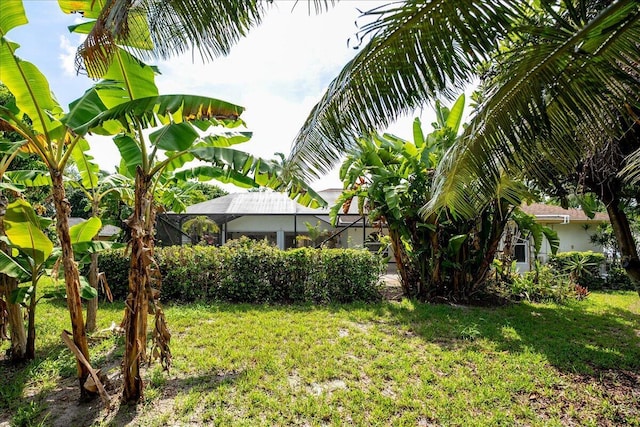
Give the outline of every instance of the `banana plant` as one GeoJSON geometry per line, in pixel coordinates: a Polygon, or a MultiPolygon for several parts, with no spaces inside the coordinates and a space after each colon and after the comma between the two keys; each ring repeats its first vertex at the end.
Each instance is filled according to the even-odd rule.
{"type": "MultiPolygon", "coordinates": [[[[11,347],[9,352],[10,358],[14,361],[20,361],[26,359],[27,341],[27,336],[24,326],[21,306],[10,301],[8,297],[17,289],[18,282],[16,278],[2,274],[0,278],[1,282],[0,291],[0,297],[4,294],[6,297],[6,319],[1,319],[3,324],[9,324],[11,332],[10,338],[11,342],[11,347]]],[[[5,190],[18,192],[22,189],[7,180],[6,173],[12,161],[18,154],[23,142],[18,142],[2,141],[0,144],[0,151],[2,155],[0,158],[0,237],[5,235],[4,224],[4,217],[8,203],[8,200],[4,193],[5,190]]],[[[6,253],[8,250],[6,243],[0,241],[0,250],[6,253]]],[[[0,312],[0,316],[4,315],[0,312]]]]}
{"type": "MultiPolygon", "coordinates": [[[[89,200],[91,212],[91,218],[99,218],[102,200],[112,193],[116,193],[124,200],[133,199],[132,180],[119,174],[112,174],[106,175],[101,173],[99,165],[95,163],[93,158],[88,152],[90,147],[86,141],[80,141],[74,148],[72,152],[72,158],[80,175],[80,180],[69,180],[70,185],[81,190],[89,200]]],[[[97,292],[99,288],[99,281],[105,278],[105,273],[99,271],[98,262],[99,255],[97,250],[90,254],[89,283],[97,292]]],[[[87,332],[93,332],[96,327],[98,303],[98,298],[90,300],[87,304],[85,328],[87,332]]],[[[114,246],[109,241],[108,246],[114,246]]]]}
{"type": "MultiPolygon", "coordinates": [[[[63,110],[51,93],[47,80],[35,65],[18,57],[15,52],[20,46],[6,38],[11,30],[28,22],[22,1],[0,2],[0,61],[2,65],[0,79],[15,97],[15,105],[0,106],[0,121],[4,127],[16,132],[25,140],[24,150],[37,154],[48,168],[52,186],[52,196],[56,214],[56,230],[60,243],[67,298],[67,306],[69,311],[74,344],[86,361],[90,361],[89,352],[82,314],[82,304],[80,296],[80,276],[75,262],[72,243],[69,233],[69,221],[70,207],[66,201],[63,176],[73,148],[84,136],[72,131],[61,121],[63,110]],[[30,125],[23,121],[24,116],[30,118],[30,125]]],[[[89,368],[78,359],[77,366],[81,399],[91,397],[94,393],[88,391],[83,386],[90,373],[89,368]]]]}
{"type": "Polygon", "coordinates": [[[456,217],[449,212],[433,213],[425,217],[420,209],[429,199],[435,171],[447,150],[454,145],[461,125],[465,98],[461,95],[450,109],[436,103],[436,119],[432,133],[424,134],[419,119],[414,120],[413,141],[407,141],[388,134],[376,135],[358,140],[358,148],[349,155],[341,167],[340,174],[346,188],[330,212],[334,220],[340,210],[357,196],[360,213],[367,212],[372,222],[386,221],[402,285],[408,295],[428,300],[452,299],[463,300],[482,289],[506,224],[515,206],[519,205],[528,192],[523,185],[504,177],[502,184],[488,205],[480,206],[472,220],[456,217]]]}
{"type": "MultiPolygon", "coordinates": [[[[35,315],[37,302],[43,297],[60,295],[60,292],[49,293],[38,297],[37,287],[40,280],[44,275],[55,276],[62,250],[55,248],[51,241],[42,230],[50,224],[51,220],[37,216],[30,204],[24,200],[18,199],[12,203],[8,205],[3,223],[6,235],[3,239],[11,250],[11,255],[0,250],[0,271],[8,276],[16,278],[18,282],[28,284],[14,289],[9,298],[11,303],[24,305],[27,309],[28,319],[26,354],[27,359],[35,359],[35,315]]],[[[70,237],[74,246],[82,246],[88,250],[88,244],[101,228],[100,219],[94,218],[70,228],[70,237]]],[[[91,286],[81,281],[80,293],[84,299],[93,299],[97,294],[91,286]]]]}
{"type": "Polygon", "coordinates": [[[533,240],[534,256],[536,259],[539,254],[544,240],[548,242],[551,253],[555,255],[559,249],[560,241],[557,232],[550,227],[541,224],[535,221],[535,217],[524,212],[518,208],[514,210],[512,217],[520,232],[520,236],[525,239],[529,237],[533,240]]]}
{"type": "MultiPolygon", "coordinates": [[[[170,362],[168,340],[170,336],[164,323],[164,316],[155,299],[153,261],[153,229],[155,225],[156,205],[154,193],[168,179],[184,179],[197,178],[201,180],[216,179],[246,187],[262,185],[277,189],[285,189],[307,203],[320,202],[321,198],[314,199],[312,190],[301,182],[285,182],[278,174],[283,170],[277,162],[261,159],[230,147],[249,139],[250,133],[228,130],[241,124],[241,107],[215,99],[189,95],[164,95],[131,100],[107,110],[88,120],[81,114],[70,115],[65,123],[80,132],[106,129],[107,125],[120,124],[120,130],[113,139],[122,157],[122,170],[135,177],[134,212],[127,223],[131,232],[130,249],[132,254],[129,289],[124,327],[126,336],[124,400],[136,401],[143,395],[139,364],[146,354],[147,314],[150,303],[156,314],[156,330],[153,354],[158,355],[166,368],[170,362]],[[186,164],[195,159],[209,163],[185,169],[186,164]],[[217,127],[219,132],[202,136],[201,132],[217,127]],[[148,134],[142,130],[152,126],[157,128],[148,134]]],[[[96,93],[87,93],[74,111],[99,110],[107,107],[100,102],[100,87],[96,93]]]]}
{"type": "Polygon", "coordinates": [[[450,109],[436,103],[436,121],[433,132],[424,135],[420,121],[416,119],[413,124],[413,141],[407,141],[390,134],[376,135],[358,140],[356,149],[347,156],[340,169],[340,176],[346,189],[338,199],[330,213],[333,221],[344,204],[350,204],[354,197],[358,198],[360,212],[367,211],[372,222],[383,221],[388,225],[393,250],[402,284],[407,294],[423,298],[427,297],[428,289],[440,286],[443,258],[445,254],[460,246],[452,243],[450,251],[440,247],[445,234],[456,242],[455,233],[444,229],[442,220],[435,215],[422,219],[419,214],[420,206],[428,197],[431,176],[444,152],[453,144],[462,121],[465,99],[462,94],[450,109]]]}
{"type": "MultiPolygon", "coordinates": [[[[245,123],[239,118],[244,108],[221,100],[195,95],[159,95],[154,82],[155,69],[139,60],[119,46],[114,48],[113,60],[100,81],[69,107],[70,111],[62,122],[77,134],[96,133],[112,136],[121,156],[120,173],[134,178],[133,215],[126,221],[131,235],[129,246],[131,257],[128,295],[123,324],[125,332],[125,352],[123,364],[123,400],[136,402],[142,395],[143,384],[140,372],[140,362],[146,358],[147,328],[147,315],[150,306],[155,313],[155,323],[152,355],[159,357],[164,367],[168,369],[171,359],[169,345],[170,335],[164,320],[164,315],[157,301],[158,293],[155,284],[160,276],[153,266],[153,231],[158,200],[155,195],[173,180],[197,179],[203,181],[212,179],[245,187],[267,186],[277,190],[287,191],[291,197],[306,205],[323,203],[322,199],[303,182],[293,177],[286,167],[276,161],[261,159],[231,147],[249,140],[251,133],[236,129],[245,123]],[[200,160],[200,165],[189,167],[193,160],[200,160]]],[[[74,27],[72,31],[87,31],[96,21],[88,21],[86,25],[74,27]]],[[[169,199],[172,193],[167,190],[163,193],[169,199]]]]}

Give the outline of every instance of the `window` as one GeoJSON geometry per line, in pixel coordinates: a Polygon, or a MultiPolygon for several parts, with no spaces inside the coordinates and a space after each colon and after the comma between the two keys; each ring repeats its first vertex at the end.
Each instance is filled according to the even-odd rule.
{"type": "Polygon", "coordinates": [[[523,263],[527,262],[526,252],[527,246],[525,242],[518,242],[514,247],[514,259],[519,263],[523,263]]]}

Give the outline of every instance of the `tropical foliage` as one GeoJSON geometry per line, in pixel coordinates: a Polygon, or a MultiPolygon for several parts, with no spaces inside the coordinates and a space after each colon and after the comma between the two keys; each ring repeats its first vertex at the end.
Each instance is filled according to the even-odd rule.
{"type": "MultiPolygon", "coordinates": [[[[323,202],[298,179],[286,181],[275,175],[287,176],[280,163],[258,159],[228,147],[249,139],[248,133],[230,131],[202,136],[210,128],[232,128],[244,123],[238,118],[243,108],[211,98],[183,95],[159,96],[154,81],[155,69],[146,65],[120,47],[113,51],[112,62],[101,75],[102,79],[69,107],[67,115],[51,95],[46,79],[32,64],[18,58],[15,54],[18,45],[7,40],[5,36],[13,28],[28,22],[21,2],[4,2],[2,6],[0,58],[3,64],[1,79],[15,97],[16,103],[0,107],[0,117],[4,129],[10,128],[26,140],[26,148],[36,153],[48,167],[56,212],[56,227],[62,250],[67,300],[70,313],[82,395],[90,394],[83,387],[91,371],[79,293],[80,285],[68,224],[69,207],[65,200],[63,171],[73,156],[79,165],[84,161],[76,156],[86,151],[83,136],[89,132],[105,135],[116,135],[115,141],[123,157],[122,168],[135,181],[133,214],[128,222],[132,239],[131,303],[128,307],[124,326],[129,326],[125,356],[125,399],[136,400],[141,396],[142,386],[138,368],[145,353],[147,304],[149,295],[157,296],[152,289],[150,259],[153,249],[154,189],[172,180],[192,178],[207,179],[215,178],[224,182],[235,182],[247,187],[264,185],[287,190],[302,203],[311,204],[323,202]],[[209,162],[209,166],[175,173],[188,162],[197,158],[209,162]]],[[[95,17],[101,5],[96,2],[59,2],[64,11],[83,11],[86,18],[95,17]]],[[[156,335],[164,362],[168,362],[168,332],[162,323],[162,311],[156,308],[156,335]]],[[[80,169],[81,179],[86,188],[94,188],[97,182],[93,180],[97,171],[89,161],[80,169]]],[[[90,20],[71,29],[80,33],[90,31],[97,21],[90,20]]],[[[143,39],[130,38],[123,41],[136,48],[151,47],[143,39]]]]}
{"type": "Polygon", "coordinates": [[[186,221],[182,226],[182,230],[191,238],[191,243],[195,245],[200,243],[209,244],[213,243],[213,234],[219,232],[219,228],[217,224],[206,216],[196,216],[186,221]]]}
{"type": "Polygon", "coordinates": [[[330,170],[347,148],[355,146],[358,136],[386,126],[399,116],[439,97],[451,97],[459,90],[479,80],[481,92],[476,110],[460,141],[439,165],[426,215],[444,207],[470,219],[476,214],[478,206],[490,203],[505,171],[511,175],[534,181],[543,189],[554,189],[558,177],[580,171],[584,177],[596,178],[583,184],[600,197],[606,205],[630,275],[640,282],[640,261],[625,217],[618,208],[622,181],[637,182],[639,152],[640,72],[640,5],[635,0],[562,0],[535,2],[512,0],[492,1],[465,0],[461,2],[409,0],[389,3],[364,13],[360,38],[368,41],[334,80],[321,100],[314,108],[297,136],[290,159],[295,164],[304,165],[308,174],[315,175],[330,170]],[[590,172],[599,171],[595,177],[590,172]]]}
{"type": "MultiPolygon", "coordinates": [[[[24,305],[27,309],[28,317],[28,329],[27,333],[26,358],[31,359],[35,358],[35,311],[38,300],[37,289],[38,282],[45,275],[57,277],[58,261],[61,254],[60,248],[54,248],[54,244],[42,231],[50,221],[46,218],[38,217],[32,207],[25,201],[19,199],[8,206],[3,220],[6,236],[12,256],[0,250],[0,272],[16,279],[20,283],[26,282],[28,286],[21,286],[12,291],[9,297],[11,303],[24,305]]],[[[97,234],[101,227],[101,222],[97,217],[71,227],[69,231],[76,253],[84,253],[97,249],[90,244],[93,237],[97,234]]],[[[86,283],[81,283],[81,294],[83,298],[93,299],[97,294],[93,288],[86,283]]],[[[64,291],[60,294],[65,295],[64,291]]]]}
{"type": "MultiPolygon", "coordinates": [[[[360,139],[358,148],[348,156],[341,169],[341,176],[347,190],[342,194],[332,212],[334,219],[343,204],[350,204],[354,197],[358,198],[359,209],[368,211],[370,222],[387,224],[394,254],[404,290],[408,295],[428,300],[467,300],[482,291],[505,228],[516,208],[529,193],[523,185],[506,179],[490,204],[480,208],[474,218],[468,219],[453,215],[449,212],[434,213],[425,218],[420,213],[421,207],[428,203],[435,169],[445,153],[456,141],[456,135],[461,125],[465,97],[461,96],[451,110],[436,103],[436,120],[433,133],[424,136],[419,119],[414,120],[414,142],[406,141],[389,134],[360,139]]],[[[524,215],[516,215],[521,231],[533,230],[538,249],[544,232],[535,222],[526,223],[524,215]]],[[[545,230],[555,241],[557,250],[557,238],[551,230],[545,230]]]]}
{"type": "Polygon", "coordinates": [[[25,141],[23,149],[36,154],[47,167],[52,187],[52,196],[55,208],[57,236],[61,247],[68,308],[70,315],[74,349],[80,355],[78,359],[78,373],[81,396],[85,397],[91,394],[83,386],[91,373],[88,367],[89,353],[82,314],[82,306],[80,296],[80,280],[77,266],[75,262],[68,221],[70,209],[66,199],[63,176],[74,146],[82,140],[83,135],[73,131],[62,122],[63,110],[52,95],[46,77],[31,63],[23,60],[16,55],[19,45],[7,39],[7,35],[13,28],[26,24],[27,20],[22,1],[4,2],[0,5],[0,61],[2,65],[0,79],[15,97],[15,103],[0,107],[0,122],[3,128],[17,133],[25,141]],[[88,364],[81,363],[83,358],[88,364]]]}
{"type": "MultiPolygon", "coordinates": [[[[65,118],[65,124],[81,135],[89,131],[105,135],[114,135],[114,141],[122,157],[120,173],[134,180],[133,213],[126,223],[130,236],[131,262],[129,280],[129,290],[123,327],[125,331],[126,350],[123,363],[124,397],[125,401],[137,401],[142,395],[143,387],[139,364],[146,359],[147,325],[147,314],[150,308],[155,315],[152,355],[159,357],[164,367],[169,368],[171,357],[169,346],[170,334],[164,322],[164,315],[157,301],[160,276],[153,263],[155,219],[159,202],[177,212],[184,210],[184,203],[175,196],[173,182],[190,179],[207,180],[213,179],[246,187],[266,186],[287,192],[301,203],[308,205],[322,203],[322,199],[302,182],[290,176],[280,163],[255,157],[230,147],[247,141],[252,135],[248,132],[233,130],[245,124],[239,117],[244,108],[216,99],[191,95],[160,95],[154,81],[155,69],[145,64],[122,47],[102,45],[102,49],[111,49],[109,65],[100,73],[101,80],[70,106],[70,112],[65,118]],[[196,159],[207,163],[186,169],[187,164],[196,159]]],[[[91,1],[81,4],[61,4],[64,11],[71,12],[86,7],[90,18],[97,6],[91,1]]],[[[92,19],[71,29],[77,32],[91,31],[103,23],[99,20],[92,19]]],[[[151,46],[138,44],[138,38],[125,38],[117,41],[122,45],[136,49],[147,49],[151,46]]],[[[138,26],[143,29],[147,23],[138,26]]]]}
{"type": "MultiPolygon", "coordinates": [[[[103,211],[103,202],[111,193],[117,193],[119,200],[129,200],[133,198],[131,187],[133,182],[120,174],[104,174],[89,153],[89,146],[86,141],[82,141],[75,146],[72,155],[80,179],[69,181],[71,187],[78,190],[86,199],[89,205],[90,218],[101,218],[103,211]]],[[[88,277],[90,285],[98,292],[101,283],[108,297],[110,294],[104,272],[100,272],[98,268],[98,252],[93,252],[90,256],[90,265],[88,277]]],[[[98,298],[93,298],[87,304],[85,328],[89,333],[95,331],[98,302],[98,298]]],[[[109,247],[113,244],[102,244],[109,247]]]]}
{"type": "MultiPolygon", "coordinates": [[[[119,45],[129,45],[138,57],[145,59],[152,57],[168,58],[195,49],[206,59],[228,54],[232,46],[252,28],[259,24],[264,16],[273,5],[271,0],[233,0],[222,2],[211,0],[198,1],[188,0],[180,0],[168,2],[155,0],[146,0],[135,2],[125,1],[87,0],[77,1],[59,0],[60,7],[67,12],[81,12],[85,17],[95,19],[95,25],[86,26],[87,37],[78,50],[77,67],[87,70],[91,76],[101,77],[114,57],[119,45]]],[[[333,4],[338,0],[308,0],[318,13],[333,4]]]]}

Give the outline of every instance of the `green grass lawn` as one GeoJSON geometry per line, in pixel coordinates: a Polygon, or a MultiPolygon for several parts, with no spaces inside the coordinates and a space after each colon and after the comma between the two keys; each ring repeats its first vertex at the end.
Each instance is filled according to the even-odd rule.
{"type": "MultiPolygon", "coordinates": [[[[517,425],[640,426],[640,300],[635,292],[619,293],[592,293],[586,301],[560,305],[523,304],[497,308],[478,308],[426,305],[407,301],[372,305],[306,306],[197,305],[165,307],[172,335],[173,366],[169,374],[152,365],[146,372],[145,400],[137,407],[122,406],[107,414],[98,401],[78,406],[74,359],[60,341],[60,331],[69,323],[63,302],[42,302],[38,309],[37,361],[18,369],[1,362],[0,423],[20,425],[204,425],[239,426],[306,425],[411,426],[456,425],[464,426],[517,425]]],[[[92,365],[105,368],[113,379],[112,392],[115,397],[123,339],[104,332],[92,338],[92,365]]],[[[102,304],[99,314],[99,329],[121,320],[123,304],[102,304]]]]}

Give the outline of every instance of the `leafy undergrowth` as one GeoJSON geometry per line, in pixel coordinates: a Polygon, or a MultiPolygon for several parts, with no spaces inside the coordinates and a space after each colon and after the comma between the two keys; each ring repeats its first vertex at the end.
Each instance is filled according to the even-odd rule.
{"type": "MultiPolygon", "coordinates": [[[[0,425],[143,425],[150,426],[179,425],[267,426],[278,425],[398,425],[419,426],[442,425],[477,425],[640,426],[640,301],[636,293],[592,293],[586,301],[560,305],[524,303],[500,308],[487,308],[418,304],[407,300],[373,305],[303,306],[197,305],[166,307],[166,313],[172,333],[173,368],[168,374],[155,365],[146,370],[145,400],[137,407],[121,406],[107,413],[98,401],[79,405],[74,360],[58,337],[68,322],[64,304],[43,302],[39,308],[38,359],[26,366],[15,368],[0,361],[2,382],[0,386],[0,425]]],[[[107,371],[112,380],[110,391],[117,403],[122,338],[103,331],[92,338],[92,364],[107,371]]],[[[121,320],[123,306],[102,304],[99,314],[100,328],[121,320]]]]}

